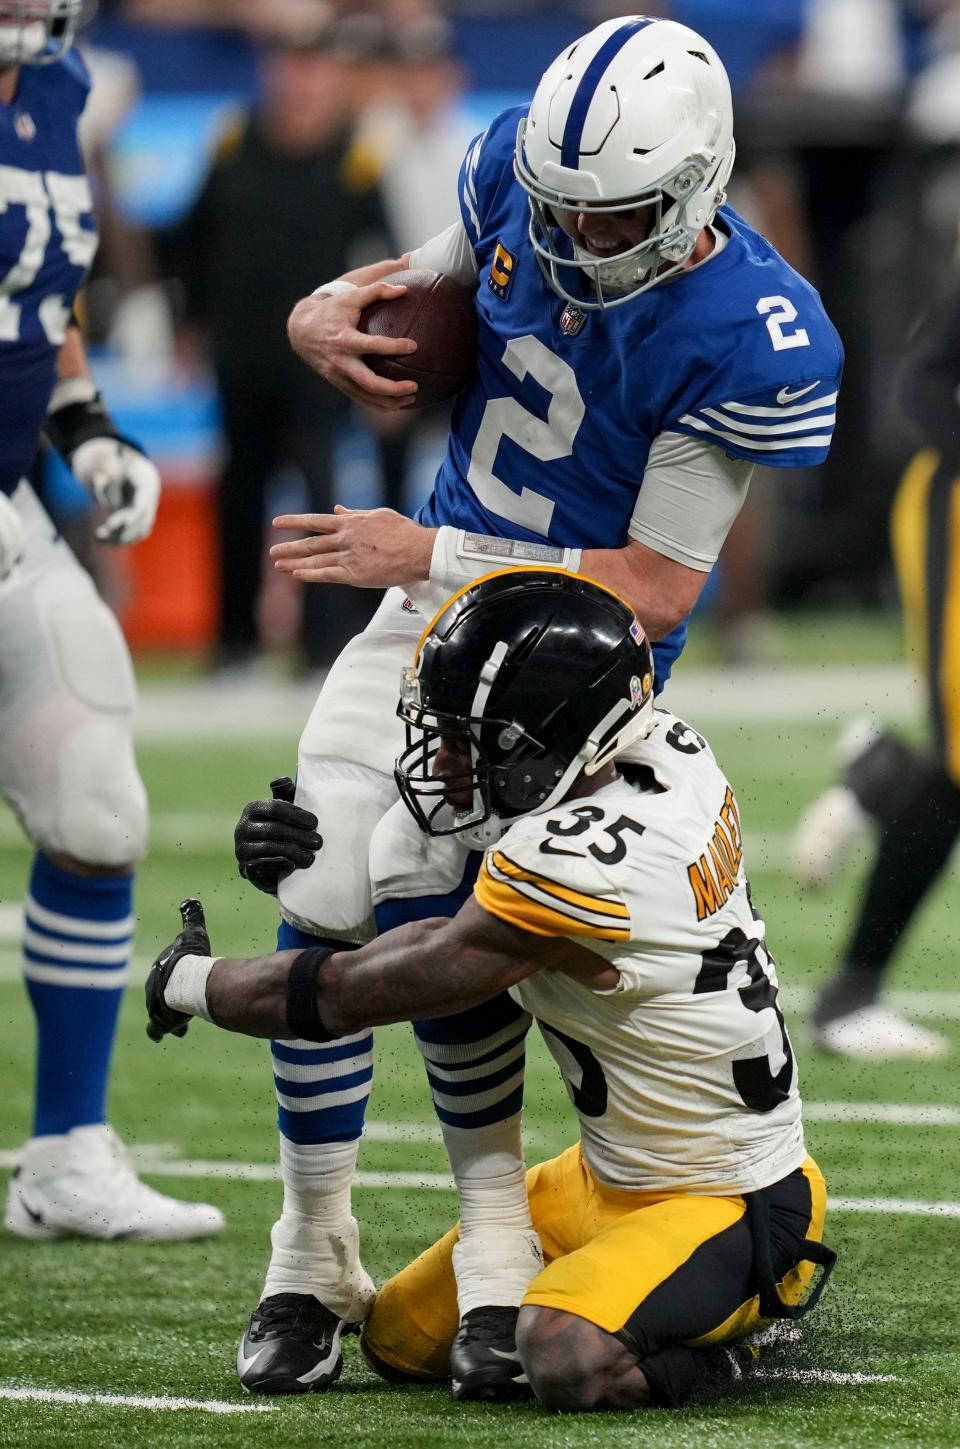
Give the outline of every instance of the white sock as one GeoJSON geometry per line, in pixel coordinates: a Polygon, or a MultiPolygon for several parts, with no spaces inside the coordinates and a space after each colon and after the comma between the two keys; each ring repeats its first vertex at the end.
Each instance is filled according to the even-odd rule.
{"type": "Polygon", "coordinates": [[[443,1133],[455,1179],[460,1205],[460,1240],[453,1249],[460,1317],[479,1306],[519,1306],[530,1282],[543,1267],[543,1252],[530,1216],[520,1132],[520,1113],[504,1121],[479,1128],[456,1128],[443,1123],[443,1133]]]}
{"type": "Polygon", "coordinates": [[[376,1288],[359,1261],[359,1229],[351,1211],[351,1190],[359,1145],[358,1141],[302,1145],[280,1138],[281,1173],[284,1184],[283,1212],[271,1231],[272,1254],[265,1281],[263,1297],[288,1292],[315,1294],[328,1309],[351,1322],[362,1321],[372,1308],[376,1288]]]}

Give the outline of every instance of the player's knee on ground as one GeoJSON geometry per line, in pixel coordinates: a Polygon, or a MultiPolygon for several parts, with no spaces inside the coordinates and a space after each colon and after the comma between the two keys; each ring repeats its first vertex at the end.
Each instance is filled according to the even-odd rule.
{"type": "Polygon", "coordinates": [[[638,1407],[648,1401],[644,1382],[635,1357],[623,1343],[587,1320],[558,1310],[526,1305],[520,1311],[517,1330],[517,1344],[521,1363],[538,1402],[545,1408],[563,1412],[583,1412],[614,1405],[622,1399],[625,1383],[630,1400],[638,1407]]]}
{"type": "Polygon", "coordinates": [[[425,1380],[443,1379],[449,1375],[449,1351],[459,1323],[456,1282],[452,1261],[452,1250],[458,1235],[455,1228],[387,1282],[380,1291],[363,1331],[364,1342],[377,1360],[407,1376],[425,1380]]]}

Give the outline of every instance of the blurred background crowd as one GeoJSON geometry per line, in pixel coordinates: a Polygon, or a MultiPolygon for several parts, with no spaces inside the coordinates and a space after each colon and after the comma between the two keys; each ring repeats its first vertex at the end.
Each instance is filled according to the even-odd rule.
{"type": "MultiPolygon", "coordinates": [[[[84,303],[96,374],[120,426],[145,445],[164,472],[165,491],[155,534],[132,551],[93,553],[86,498],[54,461],[45,480],[49,505],[115,606],[134,648],[188,652],[226,679],[244,677],[274,654],[300,672],[320,671],[364,621],[374,600],[346,591],[300,589],[264,566],[270,516],[302,506],[387,504],[411,512],[428,491],[445,435],[445,417],[429,410],[397,421],[360,415],[292,358],[284,323],[295,300],[353,264],[413,248],[457,218],[457,170],[470,138],[501,108],[528,99],[541,72],[564,44],[624,5],[526,0],[387,0],[357,5],[321,0],[100,0],[81,39],[95,81],[83,137],[98,193],[104,241],[84,303]]],[[[891,496],[915,441],[893,402],[904,340],[951,270],[960,213],[960,2],[934,0],[658,0],[655,10],[700,30],[721,53],[733,81],[739,154],[730,200],[818,287],[847,347],[846,375],[833,452],[824,468],[757,480],[702,606],[730,626],[722,632],[730,653],[762,661],[770,651],[770,611],[809,606],[883,607],[892,597],[886,530],[891,496]]]]}

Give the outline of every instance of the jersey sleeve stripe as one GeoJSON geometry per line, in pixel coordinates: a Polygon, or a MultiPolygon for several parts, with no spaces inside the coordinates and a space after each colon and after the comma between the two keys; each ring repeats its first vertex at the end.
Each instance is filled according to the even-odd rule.
{"type": "Polygon", "coordinates": [[[728,401],[718,405],[728,411],[747,416],[789,418],[818,410],[834,407],[839,396],[836,390],[827,395],[808,402],[791,406],[764,407],[744,404],[732,401],[728,401]]]}
{"type": "Polygon", "coordinates": [[[474,142],[467,159],[465,179],[467,188],[474,202],[478,204],[478,196],[475,179],[482,147],[487,134],[485,130],[474,142]]]}
{"type": "Polygon", "coordinates": [[[828,449],[832,439],[832,433],[815,435],[808,438],[789,437],[771,441],[759,441],[715,427],[691,415],[684,415],[676,426],[686,426],[720,439],[738,447],[752,452],[773,451],[785,452],[801,448],[828,449]]]}
{"type": "Polygon", "coordinates": [[[701,416],[720,422],[735,432],[760,436],[789,435],[810,431],[815,428],[833,428],[836,421],[836,413],[829,413],[804,419],[771,424],[739,421],[714,408],[703,408],[701,416]]]}
{"type": "Polygon", "coordinates": [[[480,225],[478,215],[475,207],[468,193],[468,189],[465,183],[463,188],[462,195],[465,210],[470,223],[474,231],[474,242],[478,242],[480,235],[480,225]]]}
{"type": "Polygon", "coordinates": [[[474,241],[479,241],[480,225],[478,213],[479,200],[475,182],[476,172],[482,148],[487,132],[483,131],[472,143],[463,162],[461,195],[465,216],[474,230],[474,241]]]}
{"type": "Polygon", "coordinates": [[[495,851],[488,861],[496,875],[512,883],[527,883],[551,897],[572,906],[594,911],[604,915],[625,919],[629,916],[626,906],[617,898],[606,897],[578,891],[563,885],[549,877],[520,866],[501,851],[495,851]]]}
{"type": "MultiPolygon", "coordinates": [[[[592,912],[582,907],[559,902],[529,883],[500,881],[501,885],[511,890],[528,901],[534,906],[585,926],[590,927],[620,929],[615,923],[615,918],[604,912],[592,912]]],[[[496,877],[491,873],[490,879],[495,881],[496,877]]]]}
{"type": "Polygon", "coordinates": [[[583,936],[612,941],[626,941],[630,939],[630,929],[628,924],[619,927],[597,921],[591,922],[566,913],[559,906],[553,907],[532,899],[526,894],[522,883],[517,885],[493,878],[485,862],[474,888],[476,898],[481,906],[497,917],[523,930],[542,936],[583,936]]]}

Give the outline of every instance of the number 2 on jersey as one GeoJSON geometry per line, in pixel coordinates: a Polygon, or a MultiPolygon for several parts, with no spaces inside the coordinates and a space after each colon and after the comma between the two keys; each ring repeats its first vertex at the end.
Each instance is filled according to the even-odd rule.
{"type": "Polygon", "coordinates": [[[535,416],[518,400],[507,396],[488,400],[472,449],[467,479],[478,500],[492,512],[543,537],[547,537],[555,506],[554,501],[525,486],[517,493],[494,472],[501,440],[509,439],[530,456],[544,463],[569,457],[586,411],[572,367],[531,334],[509,340],[502,359],[509,370],[522,382],[528,375],[551,396],[545,421],[535,416]]]}
{"type": "Polygon", "coordinates": [[[767,317],[766,326],[775,351],[781,351],[810,345],[809,334],[804,328],[798,328],[795,332],[789,333],[784,332],[784,326],[797,320],[798,314],[791,300],[778,295],[761,298],[756,305],[756,310],[759,314],[767,317]]]}

